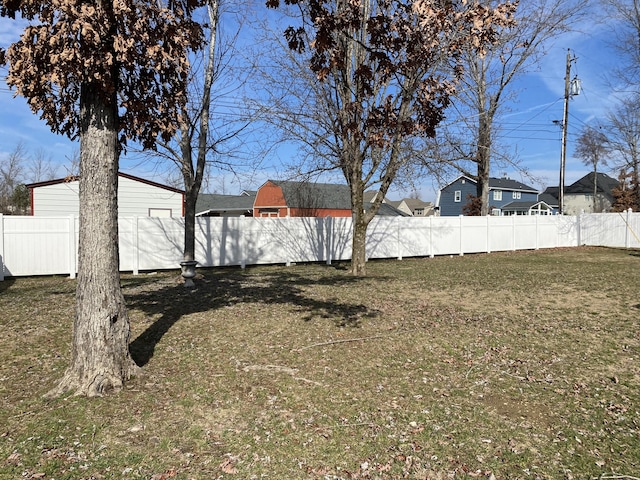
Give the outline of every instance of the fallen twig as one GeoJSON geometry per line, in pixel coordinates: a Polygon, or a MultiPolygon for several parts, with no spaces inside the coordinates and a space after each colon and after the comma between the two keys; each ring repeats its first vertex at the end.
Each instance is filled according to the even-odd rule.
{"type": "Polygon", "coordinates": [[[336,340],[317,343],[315,344],[309,345],[293,350],[294,352],[298,352],[313,348],[318,347],[336,344],[354,342],[365,341],[374,339],[387,338],[389,335],[375,335],[377,336],[362,337],[336,340]]]}
{"type": "Polygon", "coordinates": [[[594,477],[598,480],[603,479],[601,480],[610,479],[631,480],[640,480],[640,478],[638,477],[633,477],[630,475],[619,475],[616,473],[602,473],[604,474],[597,476],[599,477],[594,477]]]}
{"type": "Polygon", "coordinates": [[[295,380],[300,381],[318,386],[324,386],[320,383],[303,377],[296,376],[298,369],[293,368],[284,366],[276,365],[251,365],[243,367],[243,371],[247,372],[252,371],[264,371],[284,373],[289,375],[295,380]]]}
{"type": "Polygon", "coordinates": [[[638,477],[628,475],[612,473],[610,474],[602,474],[599,476],[594,478],[597,478],[597,480],[613,479],[628,480],[640,480],[640,478],[638,477]]]}

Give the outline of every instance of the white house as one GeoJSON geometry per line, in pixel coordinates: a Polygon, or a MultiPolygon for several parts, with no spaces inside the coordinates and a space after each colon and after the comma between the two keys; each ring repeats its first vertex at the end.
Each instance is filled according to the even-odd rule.
{"type": "Polygon", "coordinates": [[[387,202],[399,210],[411,216],[420,217],[434,215],[435,212],[433,203],[429,202],[425,202],[421,200],[412,198],[405,198],[399,201],[393,201],[387,202]]]}
{"type": "MultiPolygon", "coordinates": [[[[118,182],[118,212],[120,217],[143,216],[166,217],[184,217],[184,191],[120,172],[118,182]]],[[[30,191],[31,207],[31,214],[35,216],[56,216],[79,215],[79,184],[78,177],[66,177],[66,178],[36,183],[27,185],[30,191]]]]}

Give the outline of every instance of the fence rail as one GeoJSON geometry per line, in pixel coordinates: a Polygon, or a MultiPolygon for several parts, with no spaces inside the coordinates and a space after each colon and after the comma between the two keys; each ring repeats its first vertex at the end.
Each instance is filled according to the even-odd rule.
{"type": "MultiPolygon", "coordinates": [[[[605,214],[583,214],[579,216],[445,217],[377,217],[370,224],[367,237],[367,258],[398,258],[537,249],[586,245],[633,248],[640,248],[640,213],[625,212],[605,214]]],[[[330,262],[351,259],[351,236],[352,220],[348,218],[284,218],[209,217],[196,219],[196,258],[202,267],[309,262],[330,262]]],[[[0,216],[0,277],[65,274],[75,277],[77,271],[78,217],[0,216]]],[[[119,218],[120,270],[134,272],[177,268],[182,258],[184,219],[141,217],[119,218]]]]}

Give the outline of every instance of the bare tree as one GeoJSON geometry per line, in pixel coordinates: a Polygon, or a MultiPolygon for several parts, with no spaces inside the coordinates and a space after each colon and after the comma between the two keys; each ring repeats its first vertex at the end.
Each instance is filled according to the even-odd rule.
{"type": "Polygon", "coordinates": [[[201,27],[189,17],[199,2],[194,0],[160,1],[125,0],[118,2],[98,0],[92,2],[24,0],[0,0],[0,16],[14,18],[18,15],[30,21],[19,40],[0,54],[0,63],[9,60],[7,83],[26,98],[32,110],[40,114],[54,132],[80,139],[80,190],[79,265],[71,363],[60,383],[49,393],[56,395],[68,391],[81,395],[94,396],[120,389],[136,368],[129,352],[130,327],[128,314],[120,287],[117,218],[117,192],[119,153],[129,139],[138,140],[145,148],[153,148],[159,133],[168,140],[176,128],[169,119],[178,118],[184,103],[188,66],[187,51],[200,45],[202,38],[201,27]]]}
{"type": "Polygon", "coordinates": [[[32,183],[50,180],[56,178],[58,168],[53,162],[49,153],[42,149],[38,149],[31,157],[27,167],[28,173],[28,181],[32,183]]]}
{"type": "Polygon", "coordinates": [[[603,125],[608,141],[609,148],[612,153],[611,160],[619,169],[625,173],[631,187],[626,193],[634,199],[633,204],[640,210],[640,95],[636,94],[625,99],[607,115],[607,123],[603,125]]]}
{"type": "Polygon", "coordinates": [[[45,151],[40,149],[33,154],[29,153],[24,143],[19,142],[6,158],[0,158],[0,213],[23,215],[28,213],[30,200],[28,189],[24,184],[54,179],[57,169],[45,151]]]}
{"type": "Polygon", "coordinates": [[[598,189],[597,180],[598,166],[607,164],[607,160],[606,156],[609,151],[609,146],[607,137],[600,129],[585,125],[582,130],[576,141],[575,156],[581,159],[585,165],[591,167],[594,174],[593,209],[594,213],[598,211],[597,206],[598,189]]]}
{"type": "MultiPolygon", "coordinates": [[[[328,168],[339,168],[350,187],[353,223],[352,258],[352,275],[365,275],[367,227],[379,208],[398,172],[407,159],[404,148],[408,140],[416,136],[433,137],[461,73],[460,53],[468,47],[480,53],[495,36],[495,27],[508,24],[514,6],[507,4],[493,8],[461,1],[434,2],[418,1],[408,5],[394,0],[367,0],[350,2],[311,0],[287,0],[287,4],[298,5],[302,22],[285,30],[289,48],[300,53],[310,48],[310,69],[322,86],[323,97],[309,97],[317,110],[326,112],[328,120],[315,128],[327,128],[310,135],[310,141],[322,147],[328,168]],[[364,208],[364,190],[374,184],[379,192],[369,209],[364,208]],[[445,60],[453,62],[453,69],[444,69],[445,60]]],[[[279,0],[269,0],[268,7],[279,7],[279,0]]],[[[293,121],[295,127],[300,128],[299,122],[293,121]]]]}
{"type": "Polygon", "coordinates": [[[619,54],[620,62],[610,75],[620,82],[623,88],[629,88],[638,93],[637,87],[640,79],[640,0],[603,0],[602,4],[608,8],[606,17],[612,25],[613,39],[610,43],[619,54]]]}
{"type": "MultiPolygon", "coordinates": [[[[496,156],[496,139],[499,134],[499,117],[507,101],[513,99],[516,92],[511,89],[514,79],[536,68],[540,58],[546,53],[546,47],[551,39],[567,31],[584,16],[589,0],[533,0],[526,2],[520,2],[515,16],[516,22],[506,29],[502,30],[497,41],[486,48],[486,55],[478,56],[473,50],[466,50],[463,56],[465,73],[456,95],[458,115],[450,112],[467,132],[472,132],[471,138],[466,137],[468,148],[462,144],[453,150],[455,154],[450,160],[456,162],[471,163],[476,168],[460,167],[465,172],[472,173],[472,177],[477,180],[477,197],[481,199],[481,215],[489,215],[489,180],[492,161],[496,156]]],[[[497,0],[480,0],[476,2],[488,7],[497,4],[497,0]]]]}
{"type": "Polygon", "coordinates": [[[23,143],[18,143],[5,159],[0,159],[0,213],[7,214],[14,213],[15,206],[13,202],[13,198],[15,190],[19,185],[24,183],[25,179],[25,171],[24,167],[28,159],[28,153],[23,143]]]}
{"type": "MultiPolygon", "coordinates": [[[[194,286],[192,278],[195,274],[195,226],[196,202],[208,169],[215,166],[221,169],[233,170],[230,152],[232,140],[237,140],[252,120],[239,116],[239,108],[231,113],[223,107],[243,86],[248,69],[244,69],[241,79],[231,72],[234,66],[232,62],[236,56],[236,42],[241,31],[242,23],[240,15],[234,15],[239,21],[230,35],[222,36],[220,29],[222,15],[232,16],[231,7],[237,5],[216,0],[205,0],[206,8],[207,45],[198,56],[194,55],[189,74],[189,85],[187,99],[178,122],[179,128],[169,141],[158,139],[158,149],[150,153],[173,162],[178,167],[185,192],[185,222],[183,260],[182,264],[185,286],[194,286]],[[212,116],[212,109],[218,106],[218,112],[212,116]]],[[[246,14],[246,9],[241,13],[246,14]]]]}

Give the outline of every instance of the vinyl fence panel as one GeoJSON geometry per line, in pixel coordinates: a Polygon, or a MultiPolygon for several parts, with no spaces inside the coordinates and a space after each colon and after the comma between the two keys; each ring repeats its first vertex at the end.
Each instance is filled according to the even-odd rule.
{"type": "MultiPolygon", "coordinates": [[[[448,217],[376,217],[369,226],[367,238],[367,255],[368,259],[447,255],[590,245],[640,249],[640,213],[625,212],[606,214],[586,214],[578,216],[448,217]]],[[[352,218],[282,218],[209,217],[196,219],[196,260],[204,267],[262,264],[288,264],[300,262],[325,262],[342,261],[351,259],[352,218]]],[[[77,270],[78,217],[28,217],[0,215],[0,280],[10,276],[65,274],[74,278],[77,270]]],[[[177,269],[182,258],[184,230],[184,218],[126,217],[119,220],[120,267],[122,271],[139,271],[162,269],[177,269]]]]}
{"type": "Polygon", "coordinates": [[[441,217],[434,218],[431,228],[431,244],[432,248],[431,255],[434,256],[442,255],[461,254],[461,241],[462,237],[461,226],[461,217],[441,217]]]}
{"type": "Polygon", "coordinates": [[[2,257],[4,276],[19,276],[65,274],[75,277],[76,266],[77,234],[75,217],[41,217],[19,216],[3,216],[2,226],[3,246],[2,257]]]}
{"type": "Polygon", "coordinates": [[[612,244],[618,246],[639,248],[640,244],[640,215],[629,212],[622,212],[620,213],[612,213],[602,214],[598,216],[582,216],[580,220],[580,244],[587,245],[607,246],[612,244]]]}

